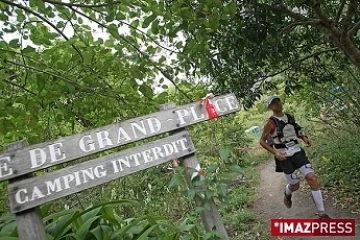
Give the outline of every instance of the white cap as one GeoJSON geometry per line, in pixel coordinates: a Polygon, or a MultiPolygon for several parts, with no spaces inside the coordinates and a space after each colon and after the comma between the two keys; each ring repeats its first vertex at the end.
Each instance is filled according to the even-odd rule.
{"type": "Polygon", "coordinates": [[[281,99],[277,96],[270,96],[267,101],[267,107],[269,107],[274,100],[277,99],[281,99]]]}

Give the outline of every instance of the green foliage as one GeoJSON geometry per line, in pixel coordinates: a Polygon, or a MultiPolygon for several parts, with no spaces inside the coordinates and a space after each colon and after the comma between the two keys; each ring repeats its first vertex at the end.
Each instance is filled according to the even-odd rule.
{"type": "MultiPolygon", "coordinates": [[[[50,240],[70,239],[78,240],[97,239],[95,240],[138,239],[180,239],[181,236],[186,237],[181,239],[199,239],[199,231],[195,225],[189,223],[185,220],[179,224],[175,224],[168,220],[162,217],[155,217],[147,215],[142,217],[136,218],[123,219],[114,212],[113,205],[120,205],[129,204],[134,205],[134,201],[122,200],[98,204],[100,205],[92,206],[84,210],[71,209],[47,215],[48,206],[42,206],[42,212],[46,228],[47,238],[50,240]]],[[[5,214],[0,219],[0,237],[7,237],[7,239],[17,239],[15,216],[11,214],[5,214]]]]}
{"type": "Polygon", "coordinates": [[[172,1],[170,7],[174,16],[179,20],[184,27],[187,38],[186,46],[180,57],[183,61],[184,68],[189,64],[192,69],[191,74],[198,73],[210,76],[213,81],[214,90],[218,92],[225,92],[232,91],[242,98],[244,105],[248,107],[265,92],[275,88],[276,76],[281,76],[285,84],[283,89],[287,93],[291,93],[302,88],[302,83],[299,79],[308,83],[324,83],[335,80],[336,76],[328,71],[328,63],[333,62],[340,68],[352,67],[359,69],[360,65],[354,59],[360,57],[358,27],[358,17],[351,8],[357,9],[357,4],[354,0],[349,6],[330,1],[254,1],[200,1],[189,4],[182,1],[172,1]],[[184,16],[183,9],[188,10],[188,16],[184,16]],[[336,31],[331,25],[336,22],[336,31]],[[350,49],[357,49],[352,53],[350,49]]]}
{"type": "Polygon", "coordinates": [[[315,163],[316,169],[319,173],[321,184],[325,186],[331,193],[341,203],[343,207],[350,208],[357,211],[360,207],[359,205],[360,197],[360,186],[359,182],[360,176],[360,169],[358,161],[360,154],[359,147],[360,143],[359,138],[359,129],[353,127],[342,123],[341,128],[349,128],[346,130],[353,130],[349,132],[342,129],[339,130],[324,126],[321,127],[322,131],[317,131],[314,135],[314,147],[310,151],[311,160],[312,158],[315,163]]]}
{"type": "MultiPolygon", "coordinates": [[[[319,166],[327,182],[335,184],[351,181],[340,174],[343,170],[355,175],[357,151],[347,145],[357,141],[355,133],[360,125],[357,63],[359,41],[357,31],[358,16],[345,8],[342,12],[340,4],[332,1],[323,1],[319,8],[330,20],[335,20],[340,31],[349,31],[340,39],[329,30],[329,23],[319,18],[317,5],[307,5],[310,1],[282,1],[285,5],[279,5],[274,1],[210,1],[206,0],[185,2],[181,0],[165,1],[70,1],[32,1],[28,2],[2,0],[0,4],[0,88],[0,139],[1,145],[25,138],[32,144],[80,132],[92,128],[157,111],[158,105],[170,101],[180,105],[202,98],[212,89],[214,93],[234,92],[240,97],[243,105],[253,108],[235,115],[200,124],[189,128],[197,150],[197,157],[206,175],[204,183],[208,190],[203,192],[188,188],[184,181],[182,169],[170,170],[168,163],[54,202],[53,206],[42,208],[46,221],[49,239],[144,239],[149,236],[155,239],[180,238],[180,236],[210,238],[216,231],[203,236],[200,227],[199,208],[194,211],[193,198],[197,196],[213,197],[224,206],[237,206],[234,215],[228,215],[229,225],[240,230],[246,230],[246,220],[255,221],[246,209],[253,194],[250,184],[229,193],[226,187],[231,179],[248,173],[252,167],[270,157],[267,153],[256,151],[247,154],[235,148],[258,143],[258,139],[244,134],[244,130],[255,125],[261,128],[268,115],[261,95],[275,92],[285,100],[285,111],[293,113],[308,133],[324,129],[307,120],[318,121],[319,115],[326,115],[326,123],[334,127],[346,128],[345,122],[351,125],[349,133],[340,133],[346,144],[337,146],[315,147],[319,166]],[[121,199],[137,199],[144,205],[140,208],[105,204],[87,208],[93,203],[121,199]],[[350,166],[352,170],[347,170],[332,157],[336,156],[350,166]],[[62,211],[65,206],[75,209],[85,206],[85,210],[62,211]],[[168,216],[170,220],[150,216],[168,216]]],[[[16,237],[14,217],[4,213],[1,234],[16,237]]],[[[7,212],[6,197],[3,193],[1,212],[7,212]]],[[[0,193],[6,192],[6,183],[0,183],[0,193]]],[[[132,147],[146,141],[140,141],[125,147],[132,147]]],[[[49,171],[65,167],[57,166],[49,171]]],[[[72,163],[88,160],[85,158],[72,163]]]]}

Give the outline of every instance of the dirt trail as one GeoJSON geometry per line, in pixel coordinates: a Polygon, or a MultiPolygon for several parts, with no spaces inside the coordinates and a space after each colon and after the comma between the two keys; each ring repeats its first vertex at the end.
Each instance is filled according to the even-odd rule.
{"type": "MultiPolygon", "coordinates": [[[[301,186],[299,190],[293,194],[293,205],[291,209],[287,209],[283,203],[283,192],[286,184],[286,180],[283,173],[276,173],[274,170],[274,161],[269,161],[258,168],[261,173],[261,182],[258,191],[257,201],[254,207],[255,211],[257,212],[267,225],[264,229],[270,229],[270,218],[316,218],[316,209],[312,199],[310,191],[304,179],[301,179],[301,186]]],[[[360,216],[352,213],[348,211],[334,208],[332,199],[324,193],[324,199],[325,207],[330,217],[335,218],[356,218],[356,237],[297,237],[277,238],[273,237],[272,239],[293,239],[297,240],[304,239],[327,239],[331,240],[344,239],[360,239],[360,216]]]]}

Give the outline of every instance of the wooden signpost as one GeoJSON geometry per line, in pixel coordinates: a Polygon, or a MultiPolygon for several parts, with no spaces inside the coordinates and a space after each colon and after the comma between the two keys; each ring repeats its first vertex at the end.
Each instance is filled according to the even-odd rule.
{"type": "Polygon", "coordinates": [[[188,156],[194,156],[195,148],[189,134],[184,127],[208,120],[216,113],[216,117],[230,114],[240,110],[240,105],[234,94],[228,94],[177,107],[165,109],[159,112],[99,128],[85,132],[30,146],[18,146],[21,142],[10,144],[0,156],[0,181],[9,180],[8,188],[11,212],[16,214],[20,240],[44,239],[45,233],[44,227],[39,221],[38,206],[50,201],[100,185],[119,178],[166,162],[174,159],[178,159],[188,156]],[[146,144],[58,170],[41,176],[34,176],[28,174],[57,165],[144,139],[162,134],[167,132],[175,133],[169,137],[163,138],[146,144]],[[38,225],[35,231],[26,230],[26,224],[32,221],[38,225]],[[208,112],[209,103],[213,110],[208,112]]]}
{"type": "MultiPolygon", "coordinates": [[[[199,207],[203,207],[207,201],[209,209],[204,208],[200,215],[201,215],[202,220],[205,230],[209,232],[213,230],[217,230],[222,236],[221,239],[225,240],[229,239],[228,235],[215,203],[213,199],[206,199],[205,196],[199,196],[203,194],[196,194],[194,198],[195,202],[199,207]]],[[[190,188],[195,188],[193,183],[193,179],[197,176],[199,176],[200,181],[204,181],[204,176],[199,163],[194,153],[183,157],[179,159],[181,166],[188,170],[188,174],[186,176],[187,181],[190,188]]],[[[164,104],[160,106],[160,110],[171,109],[175,108],[175,103],[170,103],[164,104]]],[[[205,184],[200,184],[197,189],[201,192],[207,191],[205,184]]],[[[173,131],[169,133],[174,136],[180,131],[185,131],[185,128],[184,128],[173,131]]]]}
{"type": "Polygon", "coordinates": [[[80,164],[64,168],[60,170],[49,173],[45,175],[23,180],[10,185],[9,190],[11,211],[15,213],[26,210],[53,200],[100,185],[127,175],[167,162],[173,159],[185,156],[195,152],[195,149],[188,132],[184,131],[178,134],[123,151],[112,154],[96,159],[84,162],[80,164]]]}

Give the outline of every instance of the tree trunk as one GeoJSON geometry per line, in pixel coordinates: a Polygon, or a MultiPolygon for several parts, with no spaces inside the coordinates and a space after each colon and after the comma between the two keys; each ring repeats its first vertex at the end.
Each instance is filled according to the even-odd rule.
{"type": "Polygon", "coordinates": [[[360,70],[360,50],[354,45],[349,36],[345,36],[340,39],[340,46],[339,46],[348,57],[355,66],[360,70]]]}

